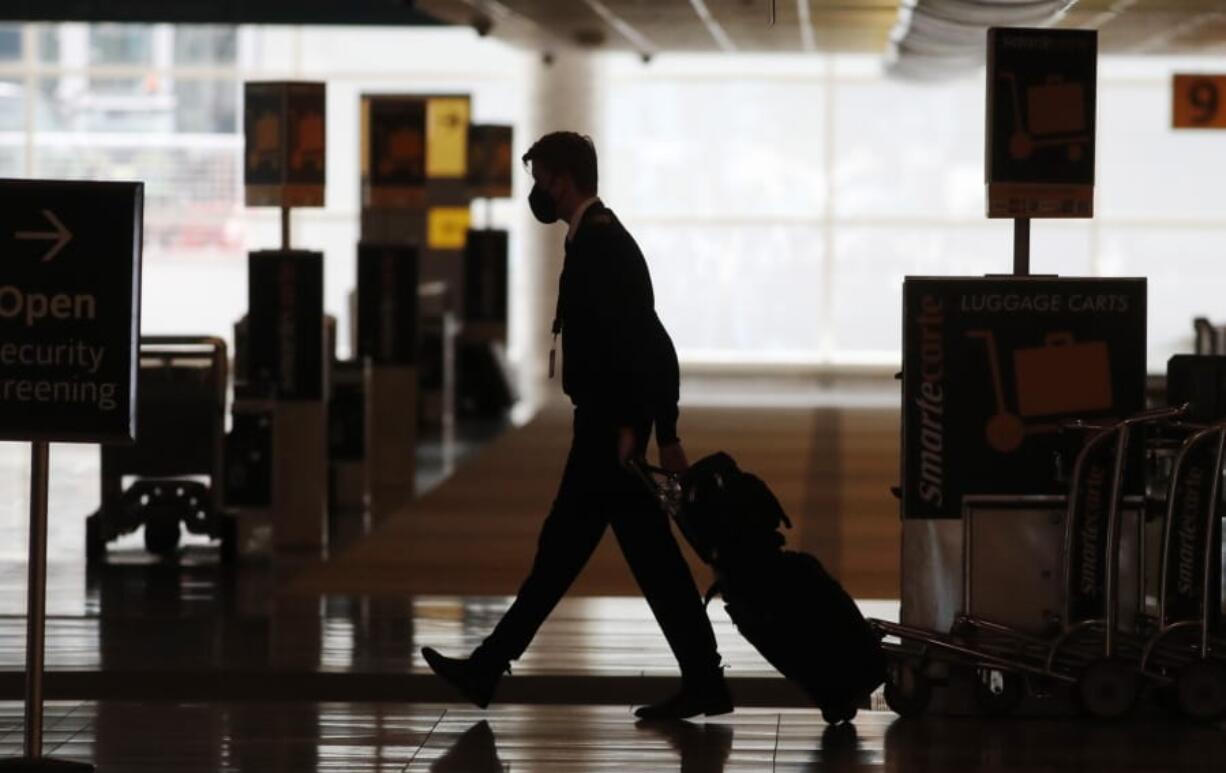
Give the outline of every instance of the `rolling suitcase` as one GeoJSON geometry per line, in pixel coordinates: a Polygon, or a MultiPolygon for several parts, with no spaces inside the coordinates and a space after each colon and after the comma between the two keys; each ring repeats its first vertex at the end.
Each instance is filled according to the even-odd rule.
{"type": "Polygon", "coordinates": [[[786,539],[779,529],[792,526],[778,501],[763,481],[739,469],[730,455],[718,453],[698,461],[680,478],[638,462],[637,469],[699,556],[715,570],[716,581],[707,594],[707,602],[718,592],[737,630],[783,675],[801,687],[832,724],[853,719],[860,704],[884,681],[886,664],[878,638],[843,587],[809,554],[784,549],[786,539]]]}

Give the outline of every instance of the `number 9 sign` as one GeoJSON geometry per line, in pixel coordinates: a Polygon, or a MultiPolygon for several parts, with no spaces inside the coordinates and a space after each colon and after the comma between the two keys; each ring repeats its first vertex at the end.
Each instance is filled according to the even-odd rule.
{"type": "Polygon", "coordinates": [[[1226,75],[1202,75],[1178,74],[1174,76],[1173,91],[1173,128],[1203,128],[1226,129],[1226,110],[1223,110],[1223,95],[1226,90],[1226,75]]]}

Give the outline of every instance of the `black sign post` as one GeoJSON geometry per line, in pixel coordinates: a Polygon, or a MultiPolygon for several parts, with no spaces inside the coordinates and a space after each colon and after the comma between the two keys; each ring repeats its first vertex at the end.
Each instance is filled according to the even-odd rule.
{"type": "Polygon", "coordinates": [[[0,271],[0,439],[32,442],[24,757],[0,762],[1,771],[93,771],[92,765],[44,758],[42,746],[49,444],[53,441],[88,443],[132,443],[135,439],[143,204],[143,184],[0,180],[0,239],[7,247],[0,271]]]}

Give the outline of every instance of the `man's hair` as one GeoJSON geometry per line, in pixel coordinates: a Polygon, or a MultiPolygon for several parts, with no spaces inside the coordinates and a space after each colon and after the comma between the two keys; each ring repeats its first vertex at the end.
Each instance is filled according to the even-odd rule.
{"type": "Polygon", "coordinates": [[[572,178],[578,191],[583,194],[593,195],[597,193],[598,176],[596,150],[590,137],[573,132],[560,132],[549,133],[541,138],[521,157],[524,165],[538,166],[551,174],[566,174],[572,178]]]}

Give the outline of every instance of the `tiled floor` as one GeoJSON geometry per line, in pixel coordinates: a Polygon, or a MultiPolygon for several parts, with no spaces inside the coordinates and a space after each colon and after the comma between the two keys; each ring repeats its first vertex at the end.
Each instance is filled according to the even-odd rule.
{"type": "MultiPolygon", "coordinates": [[[[1226,765],[1226,732],[1166,722],[1087,724],[1050,720],[1004,721],[960,719],[901,720],[884,712],[862,712],[853,725],[830,729],[813,711],[744,710],[705,722],[636,725],[628,707],[563,707],[499,706],[485,712],[460,707],[393,704],[272,703],[214,704],[101,702],[52,704],[48,710],[47,754],[97,763],[99,773],[190,772],[310,773],[314,771],[417,771],[435,773],[571,773],[584,772],[785,773],[832,771],[952,772],[957,771],[1111,771],[1221,771],[1226,765]]],[[[0,702],[0,757],[20,753],[20,706],[0,702]]]]}
{"type": "MultiPolygon", "coordinates": [[[[439,771],[452,773],[630,771],[1033,771],[1226,771],[1226,730],[1174,722],[1151,707],[1125,723],[1018,719],[1007,721],[941,717],[904,721],[885,711],[862,711],[853,728],[829,729],[808,705],[736,632],[717,600],[709,610],[740,708],[734,715],[703,723],[641,726],[634,723],[630,707],[675,687],[675,664],[642,598],[624,596],[571,597],[563,601],[499,692],[499,702],[488,713],[452,704],[454,696],[423,667],[417,651],[426,644],[454,654],[468,651],[491,629],[509,599],[448,586],[406,553],[384,567],[393,582],[381,582],[360,550],[333,567],[362,573],[376,591],[346,592],[320,573],[315,587],[295,582],[303,567],[284,560],[235,572],[220,569],[210,549],[191,546],[175,565],[151,561],[141,553],[139,535],[119,546],[105,572],[86,572],[81,561],[81,520],[96,493],[96,462],[85,449],[56,447],[48,606],[48,692],[54,699],[47,708],[47,752],[96,762],[101,772],[161,771],[439,771]],[[409,593],[398,584],[404,565],[440,585],[409,593]]],[[[895,434],[897,421],[878,422],[882,400],[869,400],[854,423],[836,407],[789,430],[791,403],[743,428],[743,418],[707,409],[709,435],[756,448],[808,522],[799,528],[799,545],[819,552],[834,546],[832,566],[871,585],[886,576],[867,564],[886,560],[880,533],[895,531],[893,511],[872,504],[887,493],[876,465],[896,466],[894,451],[878,442],[895,434]],[[838,521],[826,518],[834,505],[856,516],[838,521]]],[[[20,496],[0,506],[0,757],[21,753],[25,610],[24,521],[20,496]]],[[[461,510],[406,514],[403,546],[467,545],[475,563],[453,566],[453,575],[485,571],[489,547],[471,540],[472,525],[490,526],[488,488],[463,485],[449,495],[461,510]]],[[[24,489],[23,451],[0,445],[0,491],[24,489]]],[[[532,491],[497,516],[535,518],[550,494],[532,491]]],[[[867,614],[894,619],[896,602],[862,602],[867,614]]],[[[488,581],[502,595],[521,577],[517,569],[488,581]]],[[[515,491],[524,472],[512,465],[503,471],[515,491]]],[[[511,545],[504,522],[491,538],[511,545]]],[[[531,540],[535,520],[514,525],[531,540]]],[[[401,547],[389,540],[382,555],[396,558],[401,547]]],[[[529,561],[515,542],[507,551],[529,561]]],[[[446,463],[426,455],[427,467],[446,463]]]]}
{"type": "MultiPolygon", "coordinates": [[[[425,596],[405,599],[352,597],[300,598],[252,591],[253,578],[239,588],[219,580],[215,568],[155,567],[111,567],[97,578],[79,577],[86,592],[56,592],[58,611],[48,620],[47,661],[49,670],[105,670],[136,671],[201,669],[233,670],[282,669],[332,673],[422,673],[419,649],[425,645],[456,653],[471,651],[492,628],[511,600],[506,597],[425,596]],[[65,596],[77,598],[76,607],[66,609],[65,596]]],[[[583,597],[563,599],[515,670],[517,674],[659,675],[675,673],[675,664],[644,599],[630,597],[583,597]]],[[[708,607],[722,651],[733,675],[770,675],[772,670],[735,630],[718,600],[708,607]]],[[[0,592],[8,603],[0,608],[0,672],[24,667],[24,596],[0,592]]],[[[897,613],[896,602],[862,602],[867,614],[894,619],[897,613]]],[[[65,565],[61,577],[74,571],[65,565]]]]}

